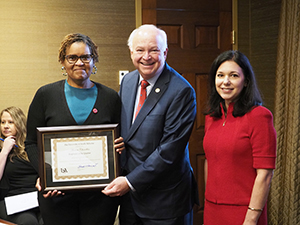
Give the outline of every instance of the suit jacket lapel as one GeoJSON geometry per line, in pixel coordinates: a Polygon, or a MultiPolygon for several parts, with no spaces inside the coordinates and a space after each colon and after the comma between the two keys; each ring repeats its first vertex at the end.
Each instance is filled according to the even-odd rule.
{"type": "Polygon", "coordinates": [[[166,66],[162,73],[156,82],[139,113],[135,120],[130,129],[127,137],[126,140],[130,139],[131,137],[135,132],[144,120],[146,117],[148,115],[164,93],[167,90],[170,79],[170,74],[168,69],[168,65],[166,65],[166,66]]]}

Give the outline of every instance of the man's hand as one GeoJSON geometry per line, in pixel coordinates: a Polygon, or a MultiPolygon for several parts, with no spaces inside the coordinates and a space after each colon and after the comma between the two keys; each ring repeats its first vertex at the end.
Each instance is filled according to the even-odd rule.
{"type": "Polygon", "coordinates": [[[130,191],[130,187],[128,185],[125,177],[124,176],[120,176],[113,180],[102,192],[103,193],[108,196],[113,197],[117,196],[121,196],[125,194],[129,191],[130,191]]]}
{"type": "Polygon", "coordinates": [[[125,146],[123,141],[123,137],[120,137],[114,140],[114,147],[119,154],[123,153],[121,152],[125,149],[124,145],[125,146]]]}

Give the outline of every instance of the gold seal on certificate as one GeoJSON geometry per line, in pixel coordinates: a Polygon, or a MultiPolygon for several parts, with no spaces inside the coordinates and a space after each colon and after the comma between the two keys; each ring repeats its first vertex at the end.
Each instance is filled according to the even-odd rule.
{"type": "Polygon", "coordinates": [[[112,181],[115,177],[119,175],[118,156],[114,148],[114,141],[118,136],[118,124],[108,124],[105,125],[71,126],[49,127],[41,127],[37,128],[38,138],[38,146],[40,155],[39,168],[42,189],[45,191],[54,190],[60,190],[64,191],[79,190],[95,188],[102,188],[112,181]]]}

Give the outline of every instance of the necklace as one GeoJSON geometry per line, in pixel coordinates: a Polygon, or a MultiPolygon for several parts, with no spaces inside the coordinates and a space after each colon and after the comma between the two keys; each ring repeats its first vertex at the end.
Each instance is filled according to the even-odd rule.
{"type": "Polygon", "coordinates": [[[225,126],[226,121],[227,117],[227,113],[226,112],[224,117],[226,118],[224,118],[223,127],[225,126]]]}

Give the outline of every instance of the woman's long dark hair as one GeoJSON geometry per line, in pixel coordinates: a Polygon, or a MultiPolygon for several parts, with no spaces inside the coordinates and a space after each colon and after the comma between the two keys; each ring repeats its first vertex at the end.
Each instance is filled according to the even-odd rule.
{"type": "Polygon", "coordinates": [[[224,109],[226,112],[225,102],[222,98],[218,93],[216,89],[215,82],[216,73],[221,64],[227,61],[233,61],[239,65],[243,72],[245,79],[245,85],[234,104],[233,117],[242,116],[249,112],[255,106],[262,105],[262,100],[261,95],[258,89],[254,73],[251,65],[247,57],[242,53],[238,51],[229,50],[222,53],[216,58],[212,64],[209,74],[208,82],[209,86],[209,97],[208,101],[207,108],[204,114],[206,115],[210,115],[214,117],[221,117],[222,113],[220,103],[222,103],[224,109]]]}

